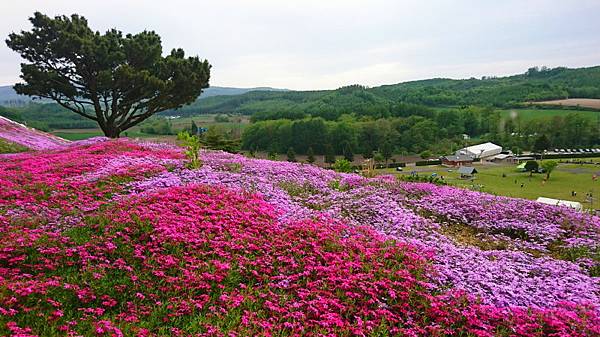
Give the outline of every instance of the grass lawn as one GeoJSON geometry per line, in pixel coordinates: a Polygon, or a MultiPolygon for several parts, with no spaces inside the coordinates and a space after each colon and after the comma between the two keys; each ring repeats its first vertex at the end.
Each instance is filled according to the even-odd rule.
{"type": "MultiPolygon", "coordinates": [[[[517,172],[514,165],[495,165],[487,164],[473,166],[479,171],[473,181],[461,179],[455,168],[451,168],[452,172],[448,172],[448,168],[440,166],[424,167],[406,167],[403,172],[397,172],[393,169],[379,170],[379,173],[390,173],[407,175],[414,170],[421,175],[429,175],[436,173],[444,178],[451,185],[477,190],[498,195],[530,199],[535,199],[541,196],[558,199],[578,201],[586,208],[592,208],[590,202],[586,200],[586,194],[592,192],[594,196],[594,208],[600,209],[600,178],[594,182],[591,175],[596,174],[600,176],[600,165],[559,164],[557,168],[551,175],[550,180],[543,184],[544,174],[535,174],[530,178],[529,173],[517,172]],[[575,197],[571,196],[572,191],[578,192],[575,197]]],[[[600,159],[596,158],[594,161],[600,163],[600,159]]]]}
{"type": "Polygon", "coordinates": [[[207,115],[199,115],[187,117],[183,117],[175,119],[170,120],[174,129],[179,130],[179,129],[190,128],[192,120],[200,127],[206,127],[215,126],[221,128],[225,130],[243,130],[244,127],[248,125],[250,121],[248,116],[233,116],[229,117],[230,122],[218,122],[214,119],[219,115],[213,114],[207,115]]]}
{"type": "Polygon", "coordinates": [[[53,134],[57,136],[65,139],[74,141],[75,140],[80,140],[103,135],[102,131],[99,129],[58,129],[60,130],[55,130],[51,132],[53,134]]]}

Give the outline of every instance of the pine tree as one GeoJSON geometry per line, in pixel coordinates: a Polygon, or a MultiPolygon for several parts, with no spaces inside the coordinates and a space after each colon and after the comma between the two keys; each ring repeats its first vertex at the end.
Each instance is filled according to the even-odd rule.
{"type": "Polygon", "coordinates": [[[63,108],[81,116],[95,121],[107,137],[118,138],[122,132],[140,123],[161,111],[179,108],[196,100],[203,90],[209,86],[211,64],[197,57],[186,57],[182,49],[174,49],[169,53],[164,53],[159,35],[152,31],[145,31],[135,34],[124,34],[114,28],[103,34],[90,28],[86,19],[78,15],[49,17],[36,11],[30,19],[34,29],[10,34],[6,42],[9,47],[21,55],[26,60],[21,65],[21,77],[25,82],[14,85],[14,89],[18,94],[41,97],[55,101],[63,108]]]}
{"type": "Polygon", "coordinates": [[[542,134],[535,140],[534,145],[534,150],[540,152],[541,152],[548,149],[551,146],[550,141],[546,135],[544,134],[542,134]]]}
{"type": "Polygon", "coordinates": [[[343,152],[344,158],[345,159],[351,163],[354,161],[354,154],[350,145],[351,144],[345,144],[343,152]]]}
{"type": "Polygon", "coordinates": [[[392,157],[393,151],[393,146],[390,141],[386,141],[382,146],[380,152],[384,159],[386,164],[387,164],[388,160],[392,157]]]}
{"type": "Polygon", "coordinates": [[[325,147],[325,154],[324,159],[325,163],[331,164],[335,163],[336,158],[335,157],[335,153],[333,148],[331,144],[326,144],[325,147]]]}
{"type": "Polygon", "coordinates": [[[287,161],[292,162],[296,162],[295,152],[293,148],[291,147],[290,147],[287,152],[287,161]]]}
{"type": "Polygon", "coordinates": [[[312,164],[313,163],[315,162],[314,152],[312,147],[309,147],[307,151],[307,162],[312,164]]]}

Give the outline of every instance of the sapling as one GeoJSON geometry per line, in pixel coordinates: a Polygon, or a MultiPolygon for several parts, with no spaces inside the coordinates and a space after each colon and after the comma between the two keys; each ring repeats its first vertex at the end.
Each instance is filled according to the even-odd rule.
{"type": "Polygon", "coordinates": [[[185,149],[185,154],[188,160],[189,160],[186,166],[191,169],[197,169],[201,167],[202,163],[199,156],[199,152],[201,147],[201,143],[199,137],[196,135],[192,135],[187,131],[181,131],[177,137],[182,143],[185,149]]]}

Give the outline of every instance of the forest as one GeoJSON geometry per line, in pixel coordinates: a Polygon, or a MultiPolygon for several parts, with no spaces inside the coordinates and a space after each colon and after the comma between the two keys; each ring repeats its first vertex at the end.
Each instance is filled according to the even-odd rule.
{"type": "Polygon", "coordinates": [[[522,121],[518,118],[514,120],[504,118],[499,111],[491,108],[470,107],[463,109],[436,110],[431,116],[413,115],[406,117],[393,117],[373,119],[344,115],[336,121],[328,121],[320,117],[310,117],[296,120],[282,119],[257,121],[246,128],[242,138],[242,148],[250,150],[284,153],[291,148],[297,153],[307,153],[310,147],[315,153],[324,154],[330,151],[345,155],[359,153],[368,158],[372,157],[374,152],[378,152],[388,159],[393,153],[404,154],[423,154],[427,153],[439,155],[447,154],[474,142],[491,141],[499,144],[518,153],[527,150],[540,151],[554,147],[589,147],[600,144],[600,131],[597,121],[579,113],[570,113],[566,110],[564,115],[545,119],[537,119],[522,121]],[[466,139],[465,135],[476,138],[466,139]]]}

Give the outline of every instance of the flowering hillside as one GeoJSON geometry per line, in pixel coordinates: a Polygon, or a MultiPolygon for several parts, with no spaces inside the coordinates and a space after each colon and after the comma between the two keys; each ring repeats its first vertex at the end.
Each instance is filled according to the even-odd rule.
{"type": "Polygon", "coordinates": [[[13,143],[20,146],[34,150],[42,150],[55,149],[65,145],[69,142],[68,141],[57,136],[34,129],[13,121],[4,117],[0,116],[0,140],[7,142],[13,143]]]}
{"type": "Polygon", "coordinates": [[[195,170],[187,169],[182,151],[166,145],[99,138],[63,145],[53,150],[0,156],[0,335],[27,336],[165,336],[387,336],[396,335],[419,336],[600,336],[600,219],[567,209],[429,184],[400,183],[392,177],[369,179],[350,174],[340,174],[308,165],[252,159],[220,152],[202,152],[203,167],[195,170]]]}

